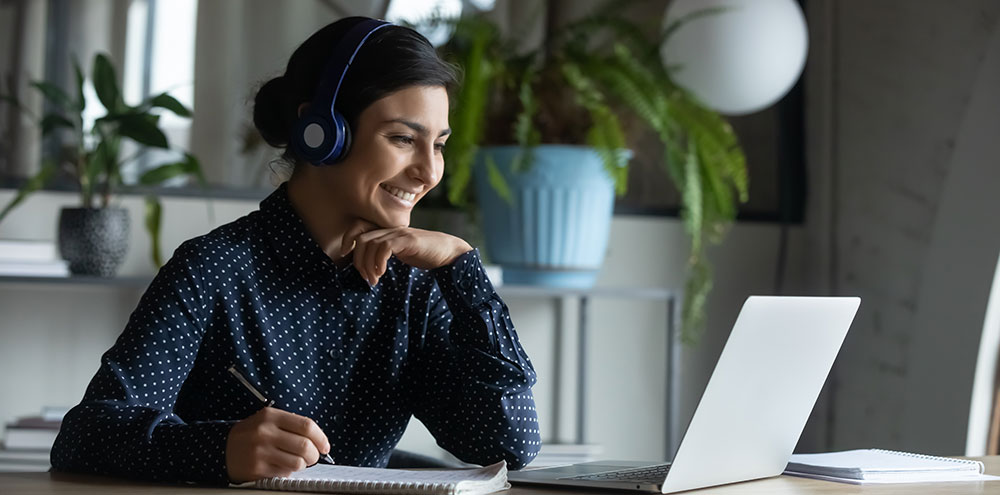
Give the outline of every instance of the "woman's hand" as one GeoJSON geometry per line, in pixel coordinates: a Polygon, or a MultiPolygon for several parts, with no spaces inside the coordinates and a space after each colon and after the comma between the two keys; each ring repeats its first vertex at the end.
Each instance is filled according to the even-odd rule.
{"type": "Polygon", "coordinates": [[[398,227],[385,229],[363,220],[358,220],[345,233],[342,240],[342,257],[354,250],[353,261],[354,265],[359,272],[371,285],[375,285],[385,272],[389,256],[394,255],[406,264],[423,269],[432,269],[447,265],[463,254],[473,249],[466,241],[448,234],[406,227],[398,227]]]}
{"type": "Polygon", "coordinates": [[[237,483],[278,476],[287,476],[317,462],[321,453],[329,453],[330,445],[326,436],[313,420],[306,417],[271,407],[266,407],[249,417],[235,424],[230,431],[226,447],[226,460],[227,474],[232,482],[237,483]]]}

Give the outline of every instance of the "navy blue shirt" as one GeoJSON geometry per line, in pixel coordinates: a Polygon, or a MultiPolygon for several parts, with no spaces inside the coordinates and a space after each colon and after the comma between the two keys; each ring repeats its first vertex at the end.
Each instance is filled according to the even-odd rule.
{"type": "Polygon", "coordinates": [[[327,435],[336,464],[383,467],[413,414],[430,430],[439,445],[467,463],[488,464],[504,459],[514,469],[525,466],[539,452],[540,438],[531,387],[535,382],[535,372],[517,337],[507,309],[486,276],[476,249],[464,254],[449,265],[426,272],[390,258],[385,275],[371,288],[352,265],[338,267],[313,239],[287,197],[287,182],[259,204],[261,209],[182,244],[154,278],[113,347],[105,353],[81,403],[67,413],[50,458],[56,469],[160,480],[226,483],[225,447],[230,427],[258,410],[262,405],[226,370],[233,363],[278,408],[313,418],[327,435]]]}

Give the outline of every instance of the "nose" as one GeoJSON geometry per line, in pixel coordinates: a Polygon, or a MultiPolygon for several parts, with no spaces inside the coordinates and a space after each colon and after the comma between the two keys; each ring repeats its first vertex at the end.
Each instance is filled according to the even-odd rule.
{"type": "Polygon", "coordinates": [[[426,147],[415,154],[413,164],[407,169],[411,178],[419,181],[429,187],[435,186],[440,178],[437,166],[437,160],[433,143],[426,147]]]}

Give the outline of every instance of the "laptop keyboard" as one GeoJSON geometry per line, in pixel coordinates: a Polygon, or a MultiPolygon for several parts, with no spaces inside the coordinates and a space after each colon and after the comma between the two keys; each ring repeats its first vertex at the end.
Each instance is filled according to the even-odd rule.
{"type": "Polygon", "coordinates": [[[563,478],[562,479],[574,480],[597,481],[622,481],[639,482],[662,483],[670,467],[670,464],[648,466],[596,473],[563,478]]]}

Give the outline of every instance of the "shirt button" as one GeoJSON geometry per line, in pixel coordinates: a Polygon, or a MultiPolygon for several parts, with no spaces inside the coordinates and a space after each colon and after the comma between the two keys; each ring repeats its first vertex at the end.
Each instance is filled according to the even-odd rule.
{"type": "Polygon", "coordinates": [[[337,359],[341,356],[339,355],[341,354],[339,350],[335,348],[328,349],[328,353],[331,358],[337,359]]]}

